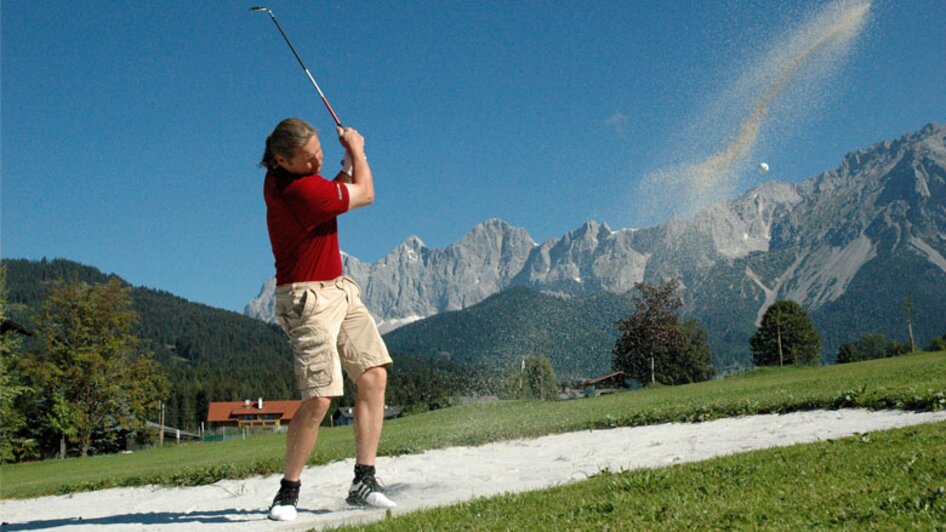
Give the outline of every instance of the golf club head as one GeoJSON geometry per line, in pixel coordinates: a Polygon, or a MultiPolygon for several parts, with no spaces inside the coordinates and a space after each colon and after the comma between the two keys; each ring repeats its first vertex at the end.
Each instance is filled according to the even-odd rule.
{"type": "Polygon", "coordinates": [[[250,8],[250,12],[266,12],[271,14],[272,13],[270,9],[266,7],[259,6],[255,6],[250,8]]]}

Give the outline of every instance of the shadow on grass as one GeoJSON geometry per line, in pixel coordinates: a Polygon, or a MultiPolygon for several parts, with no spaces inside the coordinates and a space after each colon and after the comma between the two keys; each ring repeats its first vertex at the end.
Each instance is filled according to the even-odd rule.
{"type": "MultiPolygon", "coordinates": [[[[176,512],[157,512],[124,514],[85,519],[80,517],[72,518],[51,519],[14,523],[2,522],[2,531],[31,530],[40,530],[66,526],[75,527],[83,526],[130,525],[192,524],[210,524],[243,523],[258,521],[267,521],[268,510],[235,510],[197,511],[180,513],[176,512]]],[[[306,510],[300,509],[298,514],[309,514],[318,515],[330,513],[330,510],[306,510]]]]}

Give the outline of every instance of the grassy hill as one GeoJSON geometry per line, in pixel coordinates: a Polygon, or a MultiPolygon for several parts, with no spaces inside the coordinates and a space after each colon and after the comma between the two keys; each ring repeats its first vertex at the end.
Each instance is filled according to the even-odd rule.
{"type": "Polygon", "coordinates": [[[617,321],[628,316],[634,310],[630,295],[617,295],[604,292],[586,297],[562,298],[520,287],[504,291],[461,311],[445,312],[391,331],[384,336],[389,349],[467,364],[480,364],[493,367],[504,368],[519,364],[522,358],[532,355],[545,355],[550,359],[559,378],[576,378],[596,376],[610,371],[612,349],[618,337],[617,321]]]}

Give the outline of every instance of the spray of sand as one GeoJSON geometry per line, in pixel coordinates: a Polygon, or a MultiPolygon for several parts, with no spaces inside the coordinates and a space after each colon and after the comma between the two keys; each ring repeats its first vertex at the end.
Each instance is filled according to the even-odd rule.
{"type": "MultiPolygon", "coordinates": [[[[641,185],[646,197],[655,205],[672,206],[676,212],[690,216],[701,208],[733,195],[741,173],[751,166],[746,164],[758,142],[770,111],[793,85],[798,85],[804,96],[794,98],[792,106],[813,106],[817,104],[818,93],[823,93],[828,81],[836,74],[853,47],[853,43],[866,25],[871,7],[870,0],[838,0],[825,6],[796,27],[773,41],[770,51],[747,69],[742,80],[731,85],[730,90],[724,97],[752,103],[741,108],[742,117],[736,133],[720,141],[726,143],[723,148],[697,162],[687,162],[659,169],[647,175],[641,185]]],[[[804,109],[792,109],[792,115],[797,118],[804,116],[804,109]]]]}

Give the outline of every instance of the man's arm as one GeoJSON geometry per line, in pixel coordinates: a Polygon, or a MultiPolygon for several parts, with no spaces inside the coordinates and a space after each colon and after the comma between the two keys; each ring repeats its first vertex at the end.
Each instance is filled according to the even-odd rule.
{"type": "Polygon", "coordinates": [[[337,130],[340,142],[347,152],[352,161],[352,173],[350,177],[342,171],[337,178],[347,186],[349,194],[349,211],[371,204],[374,200],[374,189],[372,173],[365,154],[364,145],[365,141],[362,135],[352,128],[339,128],[337,130]]]}

